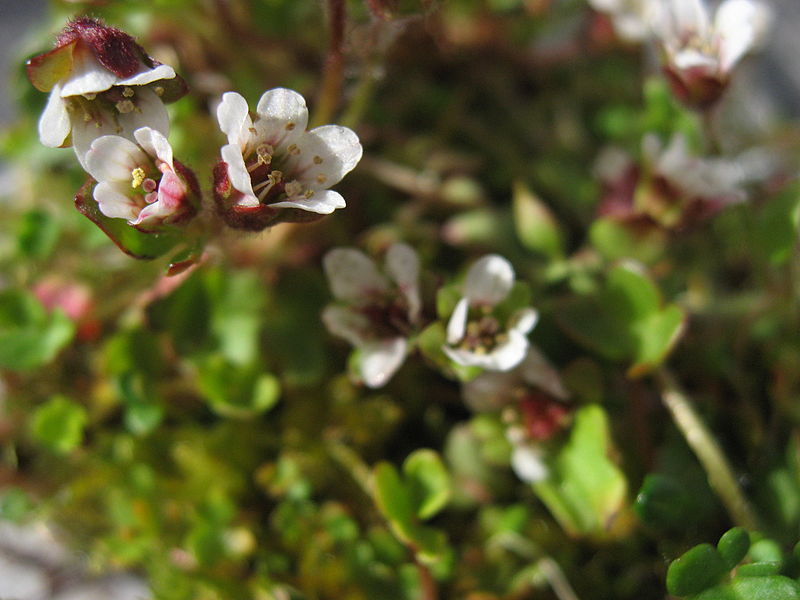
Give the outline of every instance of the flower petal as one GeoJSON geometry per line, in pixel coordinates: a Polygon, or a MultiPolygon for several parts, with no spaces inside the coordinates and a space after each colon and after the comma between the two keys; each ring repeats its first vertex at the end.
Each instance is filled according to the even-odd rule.
{"type": "Polygon", "coordinates": [[[94,189],[93,196],[98,205],[99,210],[106,216],[110,218],[123,218],[128,220],[132,220],[136,218],[139,211],[139,207],[134,200],[129,197],[125,194],[126,188],[118,184],[114,184],[107,182],[100,182],[94,189]]]}
{"type": "Polygon", "coordinates": [[[719,7],[715,16],[715,28],[720,39],[719,53],[721,71],[728,72],[749,51],[763,42],[772,22],[772,11],[765,3],[748,0],[726,0],[719,7]]]}
{"type": "Polygon", "coordinates": [[[355,347],[361,347],[367,343],[369,336],[369,320],[363,315],[348,307],[332,305],[324,309],[322,315],[322,320],[329,332],[333,335],[344,339],[355,347]]]}
{"type": "Polygon", "coordinates": [[[308,120],[308,111],[305,100],[298,92],[284,88],[276,88],[267,91],[261,96],[256,109],[258,116],[255,125],[260,139],[274,147],[277,152],[282,153],[287,146],[299,139],[305,132],[308,120]]]}
{"type": "Polygon", "coordinates": [[[548,475],[548,470],[542,459],[541,451],[534,446],[527,444],[515,446],[512,453],[511,462],[512,468],[520,479],[526,482],[533,483],[546,479],[548,475]]]}
{"type": "Polygon", "coordinates": [[[146,164],[150,162],[142,149],[128,139],[114,135],[105,135],[93,141],[89,150],[86,155],[86,171],[99,182],[120,182],[130,184],[133,169],[146,164]]]}
{"type": "Polygon", "coordinates": [[[419,260],[415,251],[408,244],[396,243],[391,245],[386,255],[386,272],[398,285],[401,292],[405,297],[409,308],[408,312],[410,321],[414,322],[418,319],[421,308],[421,303],[419,291],[419,260]]]}
{"type": "Polygon", "coordinates": [[[456,344],[460,342],[465,335],[469,308],[469,300],[462,297],[456,305],[447,325],[446,340],[448,344],[456,344]]]}
{"type": "Polygon", "coordinates": [[[306,160],[298,162],[298,168],[303,170],[303,179],[314,183],[321,188],[331,187],[337,183],[358,164],[363,154],[363,150],[358,137],[351,129],[337,125],[327,125],[310,130],[307,135],[302,138],[302,144],[298,143],[303,154],[300,155],[306,160]],[[325,177],[324,181],[319,179],[320,175],[325,177]],[[323,159],[320,164],[316,158],[323,159]]]}
{"type": "Polygon", "coordinates": [[[60,85],[56,83],[51,92],[47,104],[40,118],[38,126],[39,137],[42,144],[49,147],[58,147],[63,144],[70,132],[71,126],[69,115],[65,101],[60,94],[60,85]]]}
{"type": "Polygon", "coordinates": [[[147,154],[169,165],[170,169],[174,169],[173,160],[173,152],[171,146],[165,136],[158,131],[149,127],[145,127],[137,129],[133,133],[134,137],[137,142],[147,154]]]}
{"type": "Polygon", "coordinates": [[[523,308],[514,312],[510,318],[507,326],[509,330],[513,330],[518,332],[523,335],[527,335],[535,326],[538,321],[538,312],[532,308],[523,308]]]}
{"type": "Polygon", "coordinates": [[[241,206],[259,206],[260,202],[253,192],[251,179],[242,156],[240,147],[235,144],[229,144],[221,148],[221,155],[222,159],[227,165],[228,176],[234,188],[244,196],[236,203],[241,206]]]}
{"type": "Polygon", "coordinates": [[[162,64],[152,68],[142,65],[142,70],[135,74],[127,78],[118,80],[116,85],[127,86],[143,85],[166,79],[171,79],[176,77],[176,73],[173,68],[167,65],[162,64]]]}
{"type": "Polygon", "coordinates": [[[88,49],[82,48],[79,43],[73,54],[73,67],[71,73],[64,81],[60,92],[62,97],[99,93],[112,87],[118,80],[116,75],[104,67],[99,62],[88,49]]]}
{"type": "Polygon", "coordinates": [[[468,298],[471,304],[476,304],[493,306],[502,301],[508,294],[513,286],[514,278],[513,268],[508,260],[499,255],[491,254],[480,259],[468,270],[464,286],[464,296],[468,298]]]}
{"type": "Polygon", "coordinates": [[[515,400],[513,389],[518,382],[520,375],[516,372],[493,372],[487,371],[462,386],[463,397],[466,404],[475,412],[482,412],[497,411],[515,400]]]}
{"type": "Polygon", "coordinates": [[[391,339],[371,341],[361,347],[361,374],[367,387],[378,388],[384,386],[400,367],[405,359],[408,351],[407,341],[401,337],[391,339]]]}
{"type": "Polygon", "coordinates": [[[311,198],[297,197],[268,205],[272,208],[295,208],[319,214],[331,214],[334,210],[345,207],[346,203],[344,199],[339,193],[332,190],[320,190],[315,192],[311,198]]]}
{"type": "Polygon", "coordinates": [[[358,304],[363,304],[367,302],[373,297],[388,292],[390,285],[385,276],[378,271],[374,261],[360,251],[352,248],[335,248],[327,253],[323,260],[323,266],[331,288],[332,294],[338,299],[358,304]]]}
{"type": "Polygon", "coordinates": [[[520,366],[521,375],[527,383],[543,390],[555,397],[563,400],[569,398],[569,393],[565,388],[558,372],[536,346],[529,346],[527,355],[520,366]]]}
{"type": "Polygon", "coordinates": [[[249,108],[245,99],[239,94],[235,92],[227,92],[222,95],[222,100],[217,107],[217,119],[221,130],[227,136],[228,144],[239,145],[239,152],[244,151],[247,144],[252,135],[251,129],[253,124],[249,114],[249,108]]]}

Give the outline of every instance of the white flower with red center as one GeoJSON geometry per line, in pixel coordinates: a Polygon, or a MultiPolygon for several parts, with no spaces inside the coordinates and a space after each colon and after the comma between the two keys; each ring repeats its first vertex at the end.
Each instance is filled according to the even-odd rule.
{"type": "Polygon", "coordinates": [[[755,48],[764,40],[771,22],[772,12],[768,5],[758,0],[724,0],[718,7],[712,19],[707,4],[702,0],[662,0],[654,6],[653,27],[664,52],[665,72],[676,95],[688,105],[700,108],[707,108],[716,102],[726,87],[733,69],[743,56],[755,48]]]}
{"type": "Polygon", "coordinates": [[[215,198],[219,212],[231,227],[258,230],[277,222],[314,220],[346,206],[344,197],[329,188],[337,183],[356,166],[362,155],[362,147],[356,134],[348,128],[336,125],[325,125],[306,132],[308,112],[304,98],[292,90],[277,88],[264,93],[257,104],[255,117],[251,117],[247,103],[242,96],[234,92],[225,93],[217,110],[219,124],[229,141],[221,150],[222,161],[215,170],[215,198]]]}
{"type": "Polygon", "coordinates": [[[174,159],[172,149],[166,138],[158,131],[145,127],[134,131],[135,144],[124,137],[109,135],[100,137],[93,141],[86,157],[87,171],[98,183],[94,189],[93,196],[101,212],[107,217],[127,219],[131,225],[145,232],[152,232],[165,226],[184,223],[196,215],[199,198],[199,188],[195,177],[189,170],[174,159]]]}
{"type": "Polygon", "coordinates": [[[494,313],[495,307],[507,298],[514,285],[514,271],[510,263],[501,256],[492,254],[479,259],[468,271],[462,290],[463,296],[456,305],[447,325],[446,340],[443,350],[452,361],[464,366],[474,366],[496,371],[507,371],[519,364],[525,356],[529,346],[527,335],[537,323],[538,314],[533,308],[527,307],[514,311],[505,323],[501,323],[494,313]]]}
{"type": "Polygon", "coordinates": [[[463,386],[464,400],[471,409],[478,412],[499,412],[507,428],[506,435],[512,446],[511,466],[522,480],[530,482],[539,481],[547,477],[548,471],[545,463],[546,443],[565,427],[569,421],[570,407],[565,403],[569,395],[564,387],[558,372],[538,349],[531,345],[523,361],[513,370],[506,372],[485,372],[463,386]]]}
{"type": "Polygon", "coordinates": [[[419,263],[415,251],[407,244],[395,243],[387,250],[383,272],[379,270],[375,262],[359,250],[348,248],[338,248],[326,253],[323,264],[333,295],[341,303],[327,306],[322,315],[323,321],[331,333],[348,341],[360,352],[359,363],[360,374],[365,384],[374,388],[383,386],[400,367],[409,351],[409,338],[416,330],[420,321],[421,305],[418,283],[419,277],[419,263]]]}
{"type": "Polygon", "coordinates": [[[51,93],[39,122],[40,141],[48,147],[59,147],[71,143],[82,166],[86,168],[85,156],[93,140],[104,135],[118,135],[133,140],[133,131],[146,125],[167,135],[170,121],[163,101],[175,100],[185,93],[185,85],[170,66],[157,63],[128,35],[118,29],[106,26],[94,19],[82,18],[70,22],[58,37],[55,49],[30,60],[27,65],[29,79],[37,89],[51,93]]]}

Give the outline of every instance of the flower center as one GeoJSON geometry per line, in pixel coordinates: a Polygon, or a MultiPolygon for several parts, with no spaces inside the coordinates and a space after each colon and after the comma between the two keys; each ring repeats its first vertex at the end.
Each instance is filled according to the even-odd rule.
{"type": "Polygon", "coordinates": [[[464,337],[460,342],[459,347],[465,350],[478,354],[487,354],[494,350],[497,346],[507,341],[508,337],[506,333],[502,330],[499,322],[495,317],[484,313],[477,318],[469,321],[466,327],[466,332],[464,337]]]}

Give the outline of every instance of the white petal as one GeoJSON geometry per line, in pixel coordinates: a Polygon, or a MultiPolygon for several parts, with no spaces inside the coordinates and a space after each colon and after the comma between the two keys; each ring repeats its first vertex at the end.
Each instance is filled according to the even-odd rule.
{"type": "Polygon", "coordinates": [[[259,138],[272,145],[278,153],[282,153],[286,147],[293,143],[305,133],[308,120],[308,112],[305,100],[298,92],[284,88],[277,88],[267,91],[261,96],[256,109],[258,116],[255,126],[258,131],[259,138]]]}
{"type": "Polygon", "coordinates": [[[720,64],[717,54],[712,54],[693,48],[686,48],[680,50],[673,54],[670,60],[671,64],[678,69],[682,70],[697,69],[704,69],[712,73],[716,72],[720,64]]]}
{"type": "Polygon", "coordinates": [[[331,214],[334,210],[345,207],[346,203],[344,199],[339,193],[332,190],[317,190],[311,198],[296,197],[268,205],[273,208],[296,208],[319,214],[331,214]]]}
{"type": "Polygon", "coordinates": [[[252,135],[251,129],[253,125],[249,115],[249,108],[245,99],[239,94],[235,92],[227,92],[222,95],[222,100],[217,107],[217,117],[220,128],[227,137],[228,143],[239,146],[239,152],[244,151],[248,141],[252,135]]]}
{"type": "Polygon", "coordinates": [[[409,245],[401,243],[394,243],[388,250],[386,256],[386,271],[393,280],[397,283],[409,306],[409,320],[414,323],[418,318],[421,308],[421,303],[419,291],[419,260],[415,251],[409,245]]]}
{"type": "Polygon", "coordinates": [[[481,361],[481,366],[490,370],[503,371],[507,371],[512,369],[521,363],[527,353],[529,342],[526,336],[520,332],[514,329],[507,331],[508,339],[503,343],[495,347],[492,352],[485,355],[485,360],[481,361]]]}
{"type": "Polygon", "coordinates": [[[531,385],[535,386],[562,400],[568,398],[569,394],[565,388],[558,372],[541,352],[534,346],[529,346],[527,355],[520,366],[520,370],[525,381],[531,385]]]}
{"type": "Polygon", "coordinates": [[[521,445],[515,447],[512,453],[511,462],[512,468],[520,479],[530,483],[534,483],[546,479],[548,475],[548,470],[542,459],[540,451],[532,445],[521,445]]]}
{"type": "Polygon", "coordinates": [[[709,35],[711,27],[710,20],[707,10],[703,0],[673,0],[670,4],[673,19],[677,29],[681,37],[689,36],[690,34],[694,34],[703,39],[709,35]]]}
{"type": "Polygon", "coordinates": [[[118,116],[118,122],[126,137],[133,140],[133,132],[142,127],[149,127],[168,137],[170,123],[168,111],[160,97],[152,90],[146,87],[136,87],[134,99],[136,104],[135,110],[118,116]]]}
{"type": "Polygon", "coordinates": [[[66,104],[67,101],[60,96],[60,85],[56,83],[51,92],[47,104],[40,118],[38,126],[39,137],[42,144],[49,147],[58,147],[62,145],[70,132],[71,126],[69,115],[66,104]]]}
{"type": "Polygon", "coordinates": [[[116,85],[125,86],[143,85],[165,79],[171,79],[176,77],[176,73],[172,67],[162,64],[152,68],[146,67],[146,65],[142,65],[142,70],[135,74],[127,78],[118,80],[116,85]]]}
{"type": "Polygon", "coordinates": [[[519,374],[515,372],[491,372],[487,371],[462,386],[464,402],[474,411],[479,412],[495,411],[499,410],[514,400],[513,389],[519,378],[519,374]]]}
{"type": "Polygon", "coordinates": [[[363,154],[363,150],[358,137],[352,130],[336,125],[326,125],[315,129],[307,133],[298,144],[302,152],[296,168],[301,169],[303,180],[322,188],[331,187],[337,183],[358,164],[363,154]],[[320,175],[324,177],[324,181],[317,179],[320,175]],[[323,161],[317,165],[317,157],[323,161]]]}
{"type": "Polygon", "coordinates": [[[743,55],[762,43],[770,27],[772,20],[772,11],[765,3],[749,0],[725,0],[718,9],[715,18],[715,28],[720,39],[720,46],[719,51],[722,72],[728,72],[740,60],[743,55]]]}
{"type": "Polygon", "coordinates": [[[98,93],[107,90],[115,84],[118,79],[116,75],[101,65],[88,49],[83,49],[79,43],[73,53],[73,62],[71,74],[62,81],[61,97],[98,93]]]}
{"type": "Polygon", "coordinates": [[[258,206],[260,202],[253,192],[251,179],[242,156],[240,147],[235,144],[229,144],[221,148],[221,158],[227,165],[228,175],[232,185],[238,191],[245,195],[237,204],[244,206],[258,206]]]}
{"type": "Polygon", "coordinates": [[[134,131],[134,137],[139,145],[142,147],[147,154],[166,163],[174,170],[173,159],[173,152],[171,146],[165,136],[158,131],[149,127],[143,127],[134,131]]]}
{"type": "Polygon", "coordinates": [[[141,148],[126,138],[113,135],[107,135],[96,139],[92,143],[90,148],[86,155],[86,170],[93,178],[100,182],[120,182],[130,184],[133,169],[148,164],[149,160],[141,148]]]}
{"type": "Polygon", "coordinates": [[[390,286],[388,280],[378,270],[373,260],[360,251],[352,248],[335,248],[327,253],[323,260],[323,266],[333,294],[338,299],[358,304],[364,304],[371,298],[387,292],[390,286]]]}
{"type": "Polygon", "coordinates": [[[401,366],[407,354],[408,344],[404,338],[400,337],[387,340],[381,340],[369,342],[361,347],[361,374],[366,385],[372,388],[376,388],[384,386],[388,381],[401,366]]]}
{"type": "Polygon", "coordinates": [[[136,218],[139,212],[139,208],[133,200],[124,193],[125,189],[124,187],[106,182],[101,182],[94,188],[93,197],[98,203],[99,210],[106,216],[112,218],[123,218],[128,220],[132,220],[136,218]]]}
{"type": "Polygon", "coordinates": [[[446,338],[447,344],[456,344],[462,340],[465,335],[469,308],[469,301],[466,297],[460,299],[455,308],[449,320],[447,328],[446,338]]]}
{"type": "Polygon", "coordinates": [[[523,335],[527,335],[535,326],[538,321],[538,312],[532,308],[524,308],[516,311],[509,320],[507,329],[516,331],[523,335]]]}
{"type": "Polygon", "coordinates": [[[368,342],[370,324],[367,318],[361,314],[348,307],[331,305],[324,309],[322,315],[322,320],[329,332],[333,335],[344,339],[356,347],[361,347],[368,342]]]}
{"type": "Polygon", "coordinates": [[[483,257],[473,264],[467,273],[466,279],[463,288],[465,297],[469,299],[470,303],[493,306],[502,301],[508,294],[513,286],[514,278],[514,271],[508,260],[496,254],[492,254],[483,257]]]}

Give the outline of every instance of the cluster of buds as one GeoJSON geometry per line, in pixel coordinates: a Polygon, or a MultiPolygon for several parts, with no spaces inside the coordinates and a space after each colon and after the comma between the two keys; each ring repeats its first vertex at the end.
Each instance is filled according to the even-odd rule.
{"type": "Polygon", "coordinates": [[[215,215],[230,227],[255,232],[281,222],[311,222],[346,205],[341,195],[329,189],[358,164],[363,150],[355,133],[344,127],[329,125],[306,131],[308,112],[302,95],[283,88],[266,91],[258,104],[255,118],[251,118],[246,101],[236,92],[224,93],[217,112],[220,127],[228,142],[220,150],[221,159],[213,170],[215,210],[203,211],[202,193],[194,172],[175,158],[168,138],[170,123],[165,103],[180,99],[188,88],[172,67],[154,61],[128,34],[85,16],[71,21],[57,38],[54,49],[28,61],[28,77],[36,88],[51,94],[39,123],[40,142],[49,147],[73,146],[78,161],[91,178],[76,197],[76,206],[103,229],[126,253],[149,258],[162,254],[160,242],[157,249],[141,253],[127,245],[113,219],[125,219],[129,225],[144,234],[175,233],[192,247],[200,246],[207,233],[219,229],[207,223],[191,229],[186,226],[200,214],[215,215]]]}

